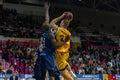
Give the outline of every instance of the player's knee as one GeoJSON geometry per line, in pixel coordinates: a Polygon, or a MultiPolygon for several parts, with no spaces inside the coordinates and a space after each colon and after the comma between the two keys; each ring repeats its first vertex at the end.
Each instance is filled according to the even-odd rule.
{"type": "Polygon", "coordinates": [[[48,80],[55,80],[55,78],[54,77],[50,77],[50,79],[48,80]]]}
{"type": "Polygon", "coordinates": [[[65,80],[74,80],[71,75],[67,72],[66,71],[68,70],[61,72],[61,74],[65,80]]]}
{"type": "Polygon", "coordinates": [[[69,77],[64,80],[75,80],[71,77],[69,77]]]}

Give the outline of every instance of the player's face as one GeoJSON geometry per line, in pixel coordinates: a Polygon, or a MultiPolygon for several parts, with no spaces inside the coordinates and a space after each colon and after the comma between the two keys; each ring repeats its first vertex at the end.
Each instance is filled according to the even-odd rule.
{"type": "Polygon", "coordinates": [[[70,21],[69,20],[65,20],[64,22],[65,26],[67,26],[68,27],[70,23],[70,21]]]}
{"type": "Polygon", "coordinates": [[[60,24],[60,26],[67,27],[69,26],[70,22],[71,21],[66,20],[62,20],[60,24]]]}
{"type": "Polygon", "coordinates": [[[69,20],[62,20],[60,24],[60,26],[67,27],[69,26],[70,22],[69,20]]]}

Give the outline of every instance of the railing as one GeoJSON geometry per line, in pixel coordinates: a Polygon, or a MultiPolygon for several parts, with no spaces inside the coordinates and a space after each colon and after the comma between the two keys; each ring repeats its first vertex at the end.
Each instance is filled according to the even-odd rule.
{"type": "MultiPolygon", "coordinates": [[[[91,75],[93,74],[88,74],[82,75],[78,74],[77,77],[78,77],[77,80],[120,80],[120,74],[95,74],[91,75]]],[[[34,80],[36,79],[32,78],[33,74],[21,74],[17,76],[20,78],[18,79],[23,80],[28,80],[26,79],[30,80],[34,80]]],[[[5,77],[9,79],[9,77],[13,74],[8,74],[4,75],[6,74],[1,74],[0,76],[0,80],[4,80],[5,77]]],[[[61,79],[61,76],[60,77],[61,79]]]]}

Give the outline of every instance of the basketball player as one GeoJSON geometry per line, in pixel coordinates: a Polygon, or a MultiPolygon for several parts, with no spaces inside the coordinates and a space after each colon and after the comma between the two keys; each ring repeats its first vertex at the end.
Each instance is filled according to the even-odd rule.
{"type": "MultiPolygon", "coordinates": [[[[73,73],[69,64],[67,61],[67,60],[69,56],[70,41],[70,38],[64,45],[60,47],[55,50],[55,61],[58,69],[64,79],[65,80],[72,80],[76,79],[76,75],[73,73]]],[[[73,17],[73,15],[71,15],[71,19],[70,20],[64,19],[63,18],[65,18],[66,14],[66,12],[64,13],[59,17],[56,18],[52,20],[50,24],[51,24],[51,25],[54,29],[56,32],[56,40],[58,43],[63,42],[64,42],[64,41],[67,36],[71,36],[71,33],[67,30],[67,26],[68,27],[70,22],[72,21],[73,17]],[[62,20],[59,27],[57,26],[59,25],[55,24],[61,20],[62,19],[62,20]]]]}
{"type": "Polygon", "coordinates": [[[69,39],[71,37],[67,36],[64,42],[58,43],[57,42],[54,35],[51,31],[50,29],[51,25],[49,23],[49,5],[46,1],[45,6],[45,22],[43,24],[43,30],[44,28],[42,35],[42,45],[43,49],[42,47],[42,53],[41,51],[39,58],[40,56],[40,63],[41,71],[40,80],[45,80],[46,75],[46,71],[48,71],[50,77],[49,80],[54,80],[54,70],[55,66],[54,61],[54,53],[56,48],[60,47],[66,43],[69,39]]]}
{"type": "Polygon", "coordinates": [[[40,80],[41,73],[40,64],[39,65],[40,61],[40,56],[39,58],[41,51],[42,53],[42,38],[40,37],[39,41],[39,45],[36,50],[36,52],[34,56],[34,63],[35,61],[34,70],[34,77],[36,80],[40,80]]]}

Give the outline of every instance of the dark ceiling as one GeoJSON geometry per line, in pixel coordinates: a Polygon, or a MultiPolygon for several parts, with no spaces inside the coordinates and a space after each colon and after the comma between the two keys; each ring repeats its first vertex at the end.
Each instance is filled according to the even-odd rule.
{"type": "MultiPolygon", "coordinates": [[[[58,4],[56,3],[62,4],[74,6],[77,6],[83,8],[92,8],[102,11],[109,11],[116,12],[120,12],[120,0],[47,0],[53,3],[54,3],[58,4]]],[[[21,3],[31,3],[32,5],[32,1],[34,5],[37,4],[35,5],[40,5],[38,4],[42,1],[46,1],[44,0],[4,0],[4,2],[8,2],[21,3]]]]}

